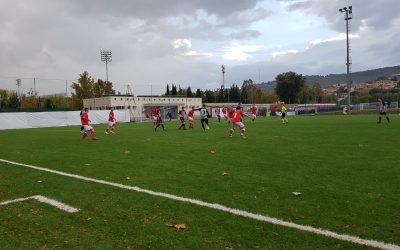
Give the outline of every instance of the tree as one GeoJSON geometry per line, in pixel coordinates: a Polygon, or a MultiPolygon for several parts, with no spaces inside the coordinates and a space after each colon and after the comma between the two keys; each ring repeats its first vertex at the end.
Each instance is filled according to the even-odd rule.
{"type": "Polygon", "coordinates": [[[96,83],[93,84],[94,97],[100,97],[104,95],[105,94],[115,94],[115,90],[113,90],[113,84],[110,82],[104,81],[100,79],[98,79],[96,83]]]}
{"type": "Polygon", "coordinates": [[[79,103],[79,107],[83,105],[83,99],[87,98],[100,97],[104,95],[105,94],[115,94],[115,89],[114,91],[112,82],[100,80],[99,78],[96,83],[95,80],[91,77],[87,71],[84,71],[80,76],[77,83],[73,82],[72,87],[75,91],[76,92],[72,94],[73,99],[79,103]]]}
{"type": "Polygon", "coordinates": [[[308,85],[306,84],[305,84],[299,93],[298,98],[299,103],[308,103],[311,98],[310,93],[310,89],[308,85]]]}
{"type": "Polygon", "coordinates": [[[78,83],[73,82],[72,87],[75,91],[75,93],[73,93],[73,98],[78,100],[81,107],[83,104],[83,99],[87,98],[91,98],[94,97],[94,90],[93,92],[94,84],[94,80],[89,74],[87,71],[84,71],[80,76],[78,80],[78,83]]]}
{"type": "Polygon", "coordinates": [[[45,100],[44,107],[45,108],[51,109],[55,107],[54,103],[53,103],[52,99],[48,98],[45,100]]]}
{"type": "Polygon", "coordinates": [[[173,96],[176,96],[177,94],[177,89],[175,85],[173,84],[172,85],[171,95],[173,96]]]}
{"type": "Polygon", "coordinates": [[[200,98],[202,98],[203,95],[201,90],[198,88],[196,91],[195,97],[200,98]]]}
{"type": "Polygon", "coordinates": [[[321,87],[318,83],[315,83],[312,88],[311,91],[311,95],[312,101],[314,101],[316,103],[321,103],[323,95],[323,91],[321,87]]]}
{"type": "Polygon", "coordinates": [[[191,91],[191,87],[189,86],[186,90],[186,97],[193,97],[193,92],[191,91]]]}
{"type": "Polygon", "coordinates": [[[249,103],[250,101],[250,96],[251,90],[254,85],[253,86],[253,82],[250,78],[249,80],[245,80],[242,85],[240,96],[240,101],[243,103],[249,103]]]}
{"type": "Polygon", "coordinates": [[[298,74],[294,72],[285,72],[287,73],[282,73],[278,75],[277,76],[275,80],[276,80],[276,86],[275,90],[278,95],[282,101],[289,103],[293,103],[297,101],[298,100],[298,96],[300,92],[306,83],[305,77],[300,74],[298,74]]]}
{"type": "Polygon", "coordinates": [[[375,80],[378,81],[388,80],[388,77],[386,76],[380,76],[375,80]]]}
{"type": "Polygon", "coordinates": [[[169,96],[170,95],[170,91],[169,84],[167,84],[165,96],[169,96]]]}
{"type": "Polygon", "coordinates": [[[12,92],[12,93],[9,98],[8,101],[8,107],[11,108],[19,108],[20,106],[20,98],[18,96],[16,92],[12,92]]]}
{"type": "Polygon", "coordinates": [[[38,93],[31,88],[30,91],[28,91],[27,95],[23,94],[20,98],[20,104],[21,108],[35,108],[40,107],[40,103],[38,101],[38,93]]]}
{"type": "Polygon", "coordinates": [[[0,89],[0,109],[8,106],[8,91],[3,89],[0,89]]]}
{"type": "Polygon", "coordinates": [[[214,102],[214,95],[213,91],[209,90],[207,90],[204,92],[203,101],[203,102],[210,103],[214,102]]]}
{"type": "Polygon", "coordinates": [[[184,96],[185,94],[183,90],[179,84],[178,93],[179,96],[184,96]]]}
{"type": "Polygon", "coordinates": [[[238,86],[239,85],[232,85],[229,91],[230,102],[239,102],[241,98],[240,95],[241,95],[240,90],[238,86]]]}

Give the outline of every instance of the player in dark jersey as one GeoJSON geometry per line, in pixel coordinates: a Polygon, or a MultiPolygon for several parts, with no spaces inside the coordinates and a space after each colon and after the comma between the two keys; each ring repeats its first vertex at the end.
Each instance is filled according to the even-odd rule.
{"type": "Polygon", "coordinates": [[[198,109],[200,113],[201,122],[203,130],[206,131],[210,129],[209,125],[208,124],[208,119],[210,116],[208,111],[204,104],[203,104],[202,108],[198,109]]]}
{"type": "Polygon", "coordinates": [[[182,109],[179,111],[178,116],[181,123],[181,127],[180,125],[179,129],[180,131],[183,127],[183,130],[186,130],[185,123],[186,116],[186,112],[183,106],[182,109]]]}
{"type": "Polygon", "coordinates": [[[157,108],[156,124],[155,128],[154,126],[154,131],[157,131],[157,129],[161,124],[163,131],[166,131],[164,126],[161,114],[159,109],[157,108]]]}
{"type": "Polygon", "coordinates": [[[379,119],[378,123],[381,123],[382,117],[383,116],[385,116],[389,124],[390,122],[390,120],[388,116],[387,115],[387,106],[385,102],[380,99],[378,99],[379,109],[379,119]]]}

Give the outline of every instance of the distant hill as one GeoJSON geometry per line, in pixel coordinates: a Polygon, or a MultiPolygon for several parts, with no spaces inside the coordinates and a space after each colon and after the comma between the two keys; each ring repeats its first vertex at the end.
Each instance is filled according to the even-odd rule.
{"type": "MultiPolygon", "coordinates": [[[[378,77],[385,76],[389,78],[393,75],[400,74],[400,64],[399,66],[387,67],[382,68],[351,73],[351,79],[353,83],[359,83],[375,81],[378,77]]],[[[334,85],[340,83],[347,83],[347,77],[346,73],[342,74],[330,74],[325,76],[317,75],[305,76],[306,80],[309,85],[313,85],[315,83],[319,83],[321,87],[325,87],[334,85]]],[[[269,91],[273,91],[276,85],[276,81],[272,81],[268,82],[259,84],[255,84],[258,88],[269,91]]]]}

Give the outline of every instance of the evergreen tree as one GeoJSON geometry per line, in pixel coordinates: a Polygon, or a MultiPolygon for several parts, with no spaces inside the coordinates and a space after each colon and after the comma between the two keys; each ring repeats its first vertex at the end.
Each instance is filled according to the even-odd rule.
{"type": "Polygon", "coordinates": [[[198,88],[196,91],[195,97],[200,98],[202,98],[203,95],[201,90],[198,88]]]}
{"type": "Polygon", "coordinates": [[[167,84],[165,96],[169,96],[170,95],[170,91],[169,84],[167,84]]]}
{"type": "Polygon", "coordinates": [[[191,87],[189,86],[186,91],[186,96],[189,97],[193,97],[193,92],[191,91],[191,87]]]}
{"type": "Polygon", "coordinates": [[[177,94],[177,89],[175,85],[173,84],[172,83],[172,87],[171,94],[172,96],[176,96],[178,93],[177,94]]]}

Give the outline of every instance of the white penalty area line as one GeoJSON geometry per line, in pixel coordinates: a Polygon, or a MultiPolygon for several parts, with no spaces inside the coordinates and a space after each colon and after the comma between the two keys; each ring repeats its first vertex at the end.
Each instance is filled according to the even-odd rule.
{"type": "Polygon", "coordinates": [[[75,208],[63,203],[53,199],[40,195],[34,195],[36,196],[32,196],[24,198],[19,198],[17,199],[0,202],[0,206],[6,205],[14,203],[22,202],[28,200],[32,200],[32,199],[52,206],[69,213],[74,213],[79,211],[79,209],[75,208]]]}
{"type": "Polygon", "coordinates": [[[194,199],[182,197],[170,194],[140,188],[140,187],[125,185],[97,179],[82,176],[59,171],[35,166],[25,164],[6,160],[0,158],[0,162],[29,168],[59,175],[101,184],[138,192],[179,201],[197,205],[214,209],[230,213],[236,215],[261,221],[290,228],[292,228],[336,239],[350,242],[361,245],[390,250],[400,250],[400,246],[398,245],[372,240],[364,239],[354,236],[336,233],[328,230],[316,228],[310,226],[302,225],[267,216],[256,214],[242,210],[227,207],[219,204],[206,202],[194,199]]]}

